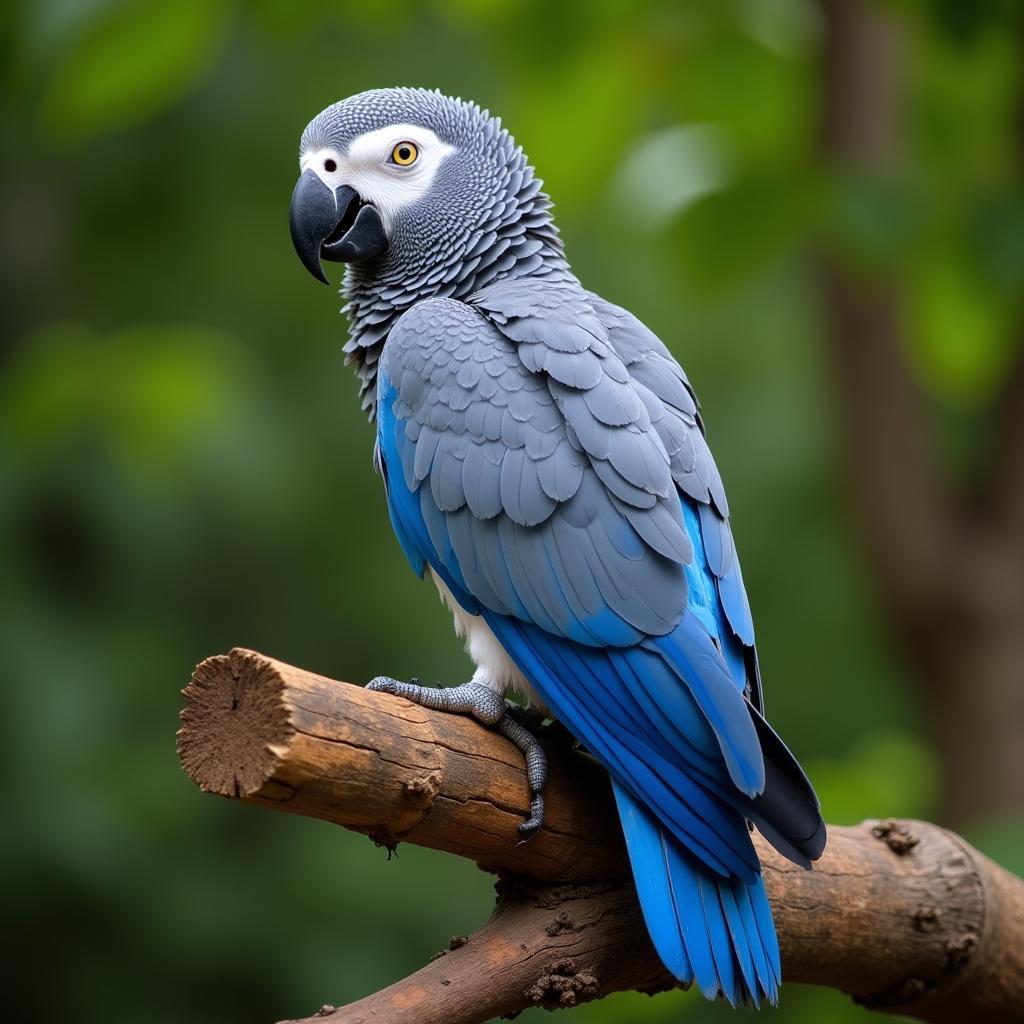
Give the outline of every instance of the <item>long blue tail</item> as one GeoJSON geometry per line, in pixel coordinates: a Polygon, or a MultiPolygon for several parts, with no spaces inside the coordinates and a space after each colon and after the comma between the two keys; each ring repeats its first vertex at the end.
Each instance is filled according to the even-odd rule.
{"type": "Polygon", "coordinates": [[[761,873],[752,881],[720,876],[703,865],[657,823],[656,819],[615,781],[614,791],[645,921],[656,950],[663,962],[681,982],[695,982],[709,1000],[721,994],[733,1005],[759,1005],[763,998],[775,1005],[781,977],[779,948],[761,873]]]}

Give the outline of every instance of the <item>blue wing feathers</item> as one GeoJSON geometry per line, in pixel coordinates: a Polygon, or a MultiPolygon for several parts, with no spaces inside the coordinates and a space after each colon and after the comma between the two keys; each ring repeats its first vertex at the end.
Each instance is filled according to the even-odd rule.
{"type": "MultiPolygon", "coordinates": [[[[388,507],[389,518],[402,550],[416,574],[422,578],[425,571],[425,558],[420,547],[416,543],[407,531],[403,520],[398,511],[395,502],[388,500],[388,507]]],[[[385,482],[385,488],[389,487],[387,476],[386,464],[382,463],[385,482]]]]}
{"type": "Polygon", "coordinates": [[[715,807],[711,799],[684,773],[661,757],[630,729],[615,730],[610,724],[623,721],[623,708],[617,703],[609,703],[608,693],[590,667],[576,655],[572,645],[558,641],[538,629],[491,616],[486,610],[483,614],[502,643],[543,695],[552,710],[610,770],[622,784],[643,797],[680,839],[714,871],[724,874],[731,872],[751,877],[758,863],[740,815],[729,817],[725,807],[715,807]]]}
{"type": "Polygon", "coordinates": [[[680,683],[688,687],[718,738],[730,776],[740,791],[752,796],[763,790],[765,775],[763,757],[755,728],[742,695],[738,692],[719,652],[713,641],[692,617],[684,615],[675,632],[668,637],[649,642],[663,653],[667,662],[676,672],[680,683]]]}
{"type": "Polygon", "coordinates": [[[704,440],[697,407],[685,375],[659,341],[627,313],[584,293],[520,281],[495,284],[473,298],[477,308],[442,298],[418,304],[392,328],[378,374],[378,445],[392,523],[406,557],[421,576],[429,564],[467,612],[481,616],[549,708],[610,771],[647,927],[660,957],[676,976],[735,1003],[777,998],[779,950],[747,821],[751,818],[778,849],[802,865],[820,854],[825,836],[813,791],[796,761],[760,715],[760,689],[751,618],[718,471],[704,440]]]}

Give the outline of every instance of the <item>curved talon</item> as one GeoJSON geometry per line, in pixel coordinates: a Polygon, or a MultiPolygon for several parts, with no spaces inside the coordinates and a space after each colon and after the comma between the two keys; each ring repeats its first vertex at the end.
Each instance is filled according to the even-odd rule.
{"type": "Polygon", "coordinates": [[[538,792],[533,794],[531,801],[531,814],[529,818],[518,826],[518,831],[521,837],[520,844],[527,842],[539,831],[543,824],[544,814],[544,803],[542,794],[538,792]]]}

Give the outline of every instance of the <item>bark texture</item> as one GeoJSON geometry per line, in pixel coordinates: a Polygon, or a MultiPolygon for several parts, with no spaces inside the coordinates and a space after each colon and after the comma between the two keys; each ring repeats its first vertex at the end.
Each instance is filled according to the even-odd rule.
{"type": "MultiPolygon", "coordinates": [[[[326,1007],[307,1021],[472,1024],[533,1005],[566,1006],[621,990],[654,991],[673,986],[649,944],[633,889],[606,775],[590,759],[562,742],[546,742],[552,768],[545,826],[528,844],[517,843],[516,826],[528,813],[528,793],[521,756],[508,741],[463,717],[428,711],[398,698],[327,679],[250,651],[237,650],[202,662],[187,689],[178,746],[183,768],[201,789],[237,800],[339,823],[389,847],[407,841],[466,857],[499,874],[497,906],[486,924],[410,977],[344,1008],[326,1007]]],[[[971,1019],[975,1024],[1024,1022],[1024,885],[949,831],[917,821],[886,821],[830,830],[829,850],[812,872],[796,868],[756,837],[780,939],[785,979],[839,988],[872,1008],[941,1023],[971,1019]]]]}

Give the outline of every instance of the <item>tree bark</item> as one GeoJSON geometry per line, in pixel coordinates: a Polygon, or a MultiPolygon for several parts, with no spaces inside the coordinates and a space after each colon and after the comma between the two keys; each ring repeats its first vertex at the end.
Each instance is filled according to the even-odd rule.
{"type": "MultiPolygon", "coordinates": [[[[428,711],[397,698],[327,679],[249,651],[237,650],[200,663],[187,690],[177,748],[187,775],[202,789],[241,801],[339,823],[390,847],[406,841],[466,857],[499,874],[498,903],[488,923],[407,979],[339,1010],[328,1006],[306,1021],[473,1024],[532,1006],[566,1006],[621,990],[655,991],[673,986],[649,943],[635,896],[606,774],[590,758],[561,742],[545,741],[551,764],[545,825],[529,843],[517,843],[516,826],[528,813],[529,798],[521,755],[507,740],[463,717],[428,711]]],[[[831,830],[827,853],[812,872],[793,866],[755,836],[778,931],[786,980],[836,987],[873,1009],[941,1023],[971,1019],[975,1024],[1024,1022],[1024,885],[950,832],[923,822],[887,821],[831,830]]]]}

